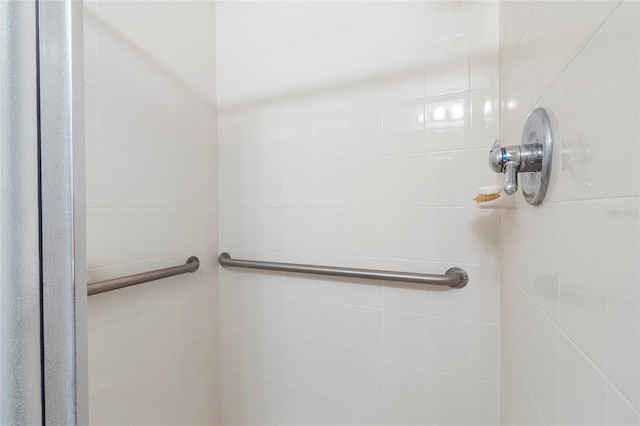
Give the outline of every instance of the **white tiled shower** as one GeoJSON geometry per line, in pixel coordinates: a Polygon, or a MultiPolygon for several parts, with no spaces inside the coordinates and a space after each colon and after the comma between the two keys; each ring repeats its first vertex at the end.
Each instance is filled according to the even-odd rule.
{"type": "Polygon", "coordinates": [[[203,2],[85,2],[85,67],[87,174],[87,226],[89,282],[180,264],[197,254],[202,264],[198,272],[88,297],[90,418],[91,424],[216,424],[220,415],[218,391],[217,236],[215,73],[215,4],[203,2]]]}
{"type": "Polygon", "coordinates": [[[197,273],[89,297],[91,424],[271,424],[294,425],[638,424],[640,404],[640,272],[638,268],[638,4],[632,1],[443,2],[85,2],[85,32],[89,273],[91,281],[177,264],[196,254],[203,265],[197,273]],[[518,193],[515,210],[479,210],[472,199],[478,186],[501,181],[487,166],[487,150],[498,136],[504,144],[518,144],[526,114],[534,107],[549,108],[557,139],[550,193],[541,207],[529,207],[518,193]],[[470,284],[462,290],[428,288],[419,285],[221,269],[216,256],[224,250],[239,258],[435,273],[457,266],[469,272],[470,284]]]}
{"type": "Polygon", "coordinates": [[[501,365],[503,424],[588,424],[631,425],[640,423],[640,405],[639,214],[640,174],[627,160],[639,158],[639,6],[637,2],[589,2],[576,4],[561,2],[509,2],[502,4],[500,24],[501,56],[501,137],[508,143],[516,143],[522,130],[523,119],[531,107],[548,107],[556,124],[554,131],[561,142],[555,154],[557,160],[550,192],[542,206],[533,208],[525,204],[502,214],[501,277],[502,290],[501,311],[502,356],[501,365]]]}
{"type": "Polygon", "coordinates": [[[225,423],[330,424],[497,423],[499,414],[499,214],[478,210],[473,200],[475,185],[496,180],[486,165],[486,143],[497,138],[497,3],[320,3],[218,4],[217,43],[220,248],[237,257],[420,272],[442,273],[452,266],[464,267],[476,283],[462,290],[436,291],[426,286],[235,271],[220,275],[221,331],[221,392],[225,423]]]}

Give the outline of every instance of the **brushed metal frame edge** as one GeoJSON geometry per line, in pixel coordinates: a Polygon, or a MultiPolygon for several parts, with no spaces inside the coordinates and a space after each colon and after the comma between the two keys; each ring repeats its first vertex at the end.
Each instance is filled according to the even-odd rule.
{"type": "Polygon", "coordinates": [[[88,347],[86,305],[85,190],[83,40],[83,6],[81,1],[73,0],[46,1],[39,0],[39,37],[41,164],[42,235],[43,327],[44,423],[49,424],[88,424],[88,347]]]}

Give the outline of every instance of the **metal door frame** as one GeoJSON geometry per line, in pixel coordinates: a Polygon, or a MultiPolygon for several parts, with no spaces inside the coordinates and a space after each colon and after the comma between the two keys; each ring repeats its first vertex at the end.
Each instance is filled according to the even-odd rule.
{"type": "Polygon", "coordinates": [[[0,0],[0,35],[2,60],[0,66],[0,146],[0,183],[2,190],[0,201],[0,231],[4,244],[0,251],[2,298],[0,302],[0,331],[2,354],[0,365],[0,421],[4,424],[88,424],[88,410],[85,223],[83,48],[82,2],[69,0],[42,0],[20,1],[0,0]]]}
{"type": "Polygon", "coordinates": [[[86,273],[84,110],[83,1],[61,0],[38,0],[38,27],[40,146],[40,163],[42,282],[44,415],[46,424],[88,424],[88,359],[86,304],[87,300],[86,273]]]}

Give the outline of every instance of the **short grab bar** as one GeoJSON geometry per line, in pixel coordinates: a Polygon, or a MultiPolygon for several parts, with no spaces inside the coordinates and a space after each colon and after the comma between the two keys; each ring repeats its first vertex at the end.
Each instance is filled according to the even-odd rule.
{"type": "Polygon", "coordinates": [[[442,285],[446,285],[455,288],[463,288],[468,282],[468,275],[463,269],[455,267],[448,269],[445,274],[441,275],[437,274],[427,274],[361,269],[315,265],[284,263],[249,260],[233,259],[226,251],[219,255],[218,261],[221,266],[226,267],[236,267],[301,273],[358,278],[393,281],[410,282],[423,284],[442,285]]]}
{"type": "Polygon", "coordinates": [[[184,265],[175,266],[146,272],[88,284],[87,288],[89,296],[143,283],[182,274],[195,272],[199,267],[199,260],[195,255],[188,259],[184,265]]]}

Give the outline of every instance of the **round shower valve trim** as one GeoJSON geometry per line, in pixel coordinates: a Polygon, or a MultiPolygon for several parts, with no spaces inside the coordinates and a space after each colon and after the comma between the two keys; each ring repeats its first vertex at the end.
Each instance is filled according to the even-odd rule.
{"type": "Polygon", "coordinates": [[[521,145],[502,147],[498,139],[492,146],[489,157],[489,166],[497,173],[504,173],[504,192],[508,195],[514,194],[520,185],[526,201],[532,205],[538,205],[544,200],[549,183],[552,163],[553,145],[553,136],[549,116],[544,108],[537,108],[531,112],[525,124],[522,136],[521,145]]]}

